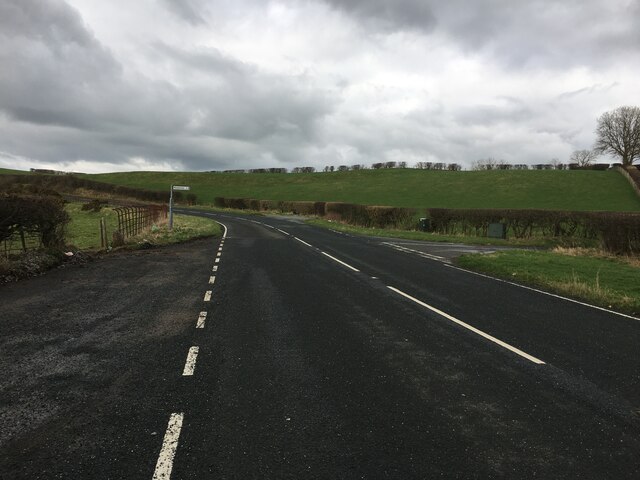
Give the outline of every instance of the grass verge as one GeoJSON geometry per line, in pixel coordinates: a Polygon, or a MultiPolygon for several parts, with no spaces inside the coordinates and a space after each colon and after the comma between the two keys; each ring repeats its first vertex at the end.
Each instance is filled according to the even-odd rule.
{"type": "Polygon", "coordinates": [[[305,223],[316,226],[336,230],[342,232],[361,235],[395,238],[435,242],[444,242],[475,245],[511,246],[530,247],[543,247],[548,248],[553,247],[561,243],[561,240],[548,238],[535,237],[528,239],[510,239],[504,240],[484,237],[449,235],[443,235],[427,232],[413,231],[390,229],[382,229],[361,227],[319,219],[309,219],[305,223]]]}
{"type": "Polygon", "coordinates": [[[519,283],[529,285],[600,306],[636,315],[640,314],[640,265],[637,259],[610,256],[595,250],[571,250],[559,249],[555,251],[529,251],[517,250],[500,252],[487,255],[477,254],[463,255],[456,260],[457,264],[462,267],[519,283]]]}
{"type": "MultiPolygon", "coordinates": [[[[158,245],[165,245],[183,242],[197,238],[222,235],[221,227],[214,221],[206,218],[175,214],[173,231],[169,231],[166,221],[155,226],[149,231],[137,236],[128,238],[126,247],[131,248],[140,245],[149,246],[149,244],[158,245]]],[[[82,203],[68,203],[65,208],[71,217],[71,221],[67,228],[67,243],[76,249],[83,250],[100,250],[100,218],[105,218],[109,240],[113,231],[117,230],[117,216],[111,207],[103,207],[99,212],[81,211],[82,203]]]]}

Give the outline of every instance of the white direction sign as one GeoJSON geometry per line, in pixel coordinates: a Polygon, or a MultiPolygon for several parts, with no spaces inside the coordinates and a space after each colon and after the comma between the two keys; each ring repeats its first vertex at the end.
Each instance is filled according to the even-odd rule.
{"type": "Polygon", "coordinates": [[[174,185],[173,188],[174,191],[178,191],[176,190],[183,191],[188,191],[190,190],[190,186],[184,186],[174,185]]]}

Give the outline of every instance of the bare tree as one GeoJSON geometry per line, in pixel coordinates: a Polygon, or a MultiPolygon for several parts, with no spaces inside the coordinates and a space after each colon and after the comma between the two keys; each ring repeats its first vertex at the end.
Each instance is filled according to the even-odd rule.
{"type": "Polygon", "coordinates": [[[623,166],[627,166],[632,165],[635,160],[640,159],[640,107],[622,106],[610,112],[606,112],[598,118],[596,132],[597,138],[594,149],[597,153],[617,155],[621,157],[623,166]]]}
{"type": "Polygon", "coordinates": [[[577,150],[572,153],[570,159],[570,163],[578,164],[579,167],[584,167],[592,164],[598,155],[594,150],[589,150],[586,149],[582,150],[577,150]]]}

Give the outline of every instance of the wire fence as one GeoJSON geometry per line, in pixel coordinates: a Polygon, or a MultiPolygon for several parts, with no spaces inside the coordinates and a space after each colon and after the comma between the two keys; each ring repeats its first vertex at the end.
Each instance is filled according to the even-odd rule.
{"type": "Polygon", "coordinates": [[[18,229],[2,241],[2,253],[6,259],[10,257],[10,256],[30,251],[38,250],[43,246],[41,236],[38,232],[28,232],[18,229]]]}
{"type": "Polygon", "coordinates": [[[158,206],[154,205],[152,206],[135,206],[119,207],[114,209],[117,215],[118,223],[118,233],[124,238],[135,236],[149,229],[155,224],[163,220],[167,219],[168,213],[168,209],[166,205],[158,206]]]}

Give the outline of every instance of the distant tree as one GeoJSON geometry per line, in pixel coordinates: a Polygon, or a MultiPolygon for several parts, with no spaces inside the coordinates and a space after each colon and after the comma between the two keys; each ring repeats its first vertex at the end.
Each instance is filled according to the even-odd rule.
{"type": "Polygon", "coordinates": [[[395,161],[389,161],[384,163],[383,168],[387,169],[391,169],[396,168],[397,164],[395,161]]]}
{"type": "Polygon", "coordinates": [[[384,164],[382,163],[373,163],[371,166],[372,169],[380,169],[384,167],[384,164]]]}
{"type": "Polygon", "coordinates": [[[570,159],[570,163],[578,164],[579,167],[583,167],[591,165],[598,156],[594,150],[589,150],[586,149],[582,150],[577,150],[572,153],[570,159]]]}
{"type": "Polygon", "coordinates": [[[634,161],[640,159],[640,107],[623,106],[600,116],[597,121],[596,133],[597,137],[594,149],[598,154],[609,154],[621,157],[623,166],[627,166],[632,165],[634,161]]]}
{"type": "Polygon", "coordinates": [[[351,170],[356,171],[356,170],[360,170],[364,169],[364,165],[359,164],[355,164],[351,166],[351,170]]]}
{"type": "Polygon", "coordinates": [[[330,166],[330,172],[334,172],[335,168],[334,166],[330,166]]]}
{"type": "Polygon", "coordinates": [[[415,166],[416,169],[422,169],[429,170],[433,169],[433,162],[417,162],[415,166]]]}
{"type": "Polygon", "coordinates": [[[407,162],[405,161],[401,161],[400,163],[399,161],[397,167],[402,169],[407,168],[407,162]]]}
{"type": "Polygon", "coordinates": [[[447,170],[452,171],[460,171],[462,168],[463,167],[459,164],[455,163],[451,163],[447,165],[447,170]]]}
{"type": "Polygon", "coordinates": [[[338,167],[338,171],[349,171],[349,166],[345,165],[341,165],[338,167]]]}
{"type": "Polygon", "coordinates": [[[473,162],[471,166],[472,170],[493,170],[497,169],[500,162],[493,157],[489,157],[485,159],[480,159],[473,162]]]}

